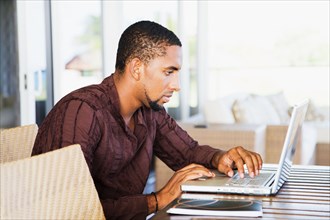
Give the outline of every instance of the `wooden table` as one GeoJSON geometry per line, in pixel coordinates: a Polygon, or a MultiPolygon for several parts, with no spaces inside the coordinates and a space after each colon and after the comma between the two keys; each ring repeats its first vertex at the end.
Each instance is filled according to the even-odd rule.
{"type": "MultiPolygon", "coordinates": [[[[330,166],[310,166],[294,165],[288,180],[276,195],[268,196],[228,195],[230,194],[208,194],[209,197],[211,195],[217,198],[232,199],[255,199],[262,200],[263,204],[263,216],[257,219],[306,219],[310,220],[317,219],[330,219],[330,166]]],[[[247,218],[229,217],[221,217],[185,216],[175,216],[175,219],[245,219],[247,218]]],[[[153,220],[162,219],[160,220],[171,219],[171,215],[167,214],[165,208],[152,217],[153,220]]],[[[271,164],[263,165],[275,169],[277,165],[271,164]]]]}

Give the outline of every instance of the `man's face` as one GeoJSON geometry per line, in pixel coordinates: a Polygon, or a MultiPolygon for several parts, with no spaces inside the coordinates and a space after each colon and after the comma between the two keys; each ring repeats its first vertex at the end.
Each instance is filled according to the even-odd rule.
{"type": "Polygon", "coordinates": [[[144,76],[143,81],[145,98],[144,102],[146,106],[148,106],[154,110],[157,111],[163,108],[163,104],[169,102],[172,95],[174,91],[180,91],[179,78],[179,70],[181,69],[182,61],[182,54],[181,47],[177,46],[169,46],[166,50],[166,55],[162,57],[158,57],[152,60],[146,65],[144,65],[144,76]]]}

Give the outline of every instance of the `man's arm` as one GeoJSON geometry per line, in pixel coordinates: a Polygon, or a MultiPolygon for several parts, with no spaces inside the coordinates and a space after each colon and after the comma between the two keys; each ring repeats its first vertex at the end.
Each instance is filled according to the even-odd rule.
{"type": "Polygon", "coordinates": [[[175,120],[168,115],[165,111],[157,113],[157,130],[156,137],[154,145],[154,153],[173,170],[178,170],[192,163],[197,163],[209,168],[213,168],[211,162],[213,155],[217,152],[222,150],[213,148],[209,146],[205,145],[199,145],[199,143],[189,136],[189,134],[178,125],[175,120]]]}
{"type": "Polygon", "coordinates": [[[258,175],[262,165],[262,160],[259,154],[248,151],[241,147],[234,147],[228,151],[224,151],[207,146],[200,145],[189,136],[171,117],[164,113],[162,120],[159,120],[159,125],[157,132],[156,140],[154,149],[157,156],[173,169],[177,170],[169,181],[158,193],[158,201],[160,209],[164,207],[174,199],[178,197],[181,193],[181,184],[189,180],[201,177],[202,176],[214,177],[215,176],[208,168],[215,168],[228,175],[233,175],[233,168],[237,168],[240,173],[244,174],[244,169],[243,165],[246,164],[249,172],[251,176],[258,175]]]}
{"type": "Polygon", "coordinates": [[[101,199],[101,202],[106,219],[145,219],[148,214],[148,206],[147,195],[137,195],[133,196],[129,196],[121,197],[115,200],[116,199],[101,199]]]}

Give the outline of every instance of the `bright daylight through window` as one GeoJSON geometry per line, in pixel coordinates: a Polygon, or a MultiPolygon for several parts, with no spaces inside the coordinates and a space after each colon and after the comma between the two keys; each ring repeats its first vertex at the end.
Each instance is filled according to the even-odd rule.
{"type": "Polygon", "coordinates": [[[209,51],[208,55],[209,71],[207,98],[211,100],[221,96],[239,92],[248,92],[262,95],[283,91],[289,102],[293,104],[303,98],[310,98],[316,104],[322,106],[329,106],[329,1],[208,1],[208,35],[209,51]]]}

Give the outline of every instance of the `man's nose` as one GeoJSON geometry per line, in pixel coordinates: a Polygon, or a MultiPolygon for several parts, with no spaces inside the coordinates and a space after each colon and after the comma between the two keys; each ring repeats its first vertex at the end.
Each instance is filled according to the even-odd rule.
{"type": "Polygon", "coordinates": [[[170,89],[174,91],[180,91],[181,87],[180,89],[180,81],[179,74],[173,74],[173,78],[170,85],[170,89]]]}

